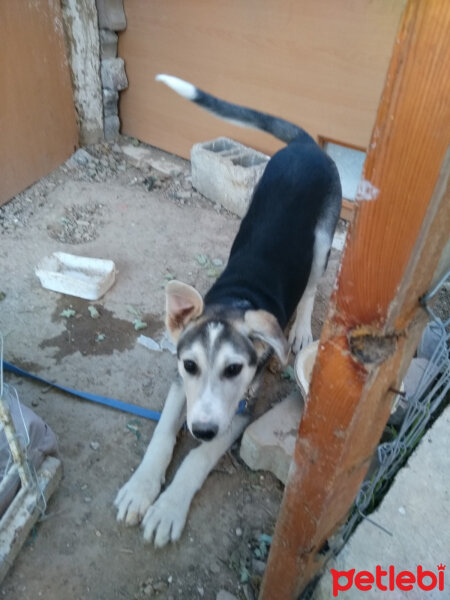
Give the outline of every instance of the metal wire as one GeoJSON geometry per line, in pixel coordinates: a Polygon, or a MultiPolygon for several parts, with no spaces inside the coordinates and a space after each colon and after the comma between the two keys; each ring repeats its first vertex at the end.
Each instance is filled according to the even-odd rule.
{"type": "Polygon", "coordinates": [[[30,438],[16,388],[3,382],[3,338],[0,333],[0,429],[5,432],[6,443],[0,446],[0,453],[7,453],[5,467],[0,475],[0,492],[8,492],[16,483],[16,475],[18,475],[23,489],[36,490],[36,504],[42,515],[46,511],[46,502],[44,494],[39,483],[37,472],[34,466],[27,456],[27,449],[30,443],[30,438]],[[11,408],[15,406],[14,414],[19,415],[14,421],[11,408]]]}

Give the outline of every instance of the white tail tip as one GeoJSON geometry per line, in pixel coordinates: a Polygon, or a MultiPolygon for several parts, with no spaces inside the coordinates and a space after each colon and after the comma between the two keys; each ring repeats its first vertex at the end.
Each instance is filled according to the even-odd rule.
{"type": "Polygon", "coordinates": [[[172,89],[180,95],[185,98],[189,100],[195,100],[197,94],[197,90],[195,86],[190,83],[171,75],[163,74],[158,74],[155,78],[156,81],[162,82],[172,89]]]}

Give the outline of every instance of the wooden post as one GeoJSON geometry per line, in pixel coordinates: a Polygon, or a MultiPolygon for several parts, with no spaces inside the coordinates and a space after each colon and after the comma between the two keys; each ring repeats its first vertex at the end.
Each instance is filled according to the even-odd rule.
{"type": "Polygon", "coordinates": [[[289,478],[279,516],[259,600],[296,600],[324,562],[319,550],[339,525],[344,522],[365,474],[390,412],[393,395],[390,389],[398,387],[417,346],[426,318],[418,300],[430,286],[450,230],[450,201],[448,188],[450,124],[450,99],[448,69],[450,62],[450,3],[439,0],[409,0],[402,18],[366,161],[357,210],[350,230],[336,289],[332,297],[328,317],[323,330],[306,409],[300,428],[289,478]]]}

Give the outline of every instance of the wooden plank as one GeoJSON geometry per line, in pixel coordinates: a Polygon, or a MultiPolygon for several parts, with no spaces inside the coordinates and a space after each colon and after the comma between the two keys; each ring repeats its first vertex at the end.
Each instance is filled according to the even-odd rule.
{"type": "Polygon", "coordinates": [[[58,166],[72,153],[78,142],[77,128],[72,97],[72,90],[69,69],[67,62],[60,3],[43,0],[1,0],[0,5],[0,36],[2,47],[0,54],[0,79],[3,83],[0,104],[0,163],[3,167],[0,182],[0,205],[41,177],[45,175],[58,166]]]}
{"type": "Polygon", "coordinates": [[[172,0],[124,0],[128,28],[119,36],[119,55],[125,59],[129,88],[121,94],[120,109],[123,132],[187,158],[193,143],[226,135],[269,154],[281,147],[280,143],[259,132],[246,130],[221,122],[180,98],[153,79],[158,72],[166,72],[189,80],[220,97],[284,117],[304,127],[314,136],[338,140],[352,146],[367,148],[375,117],[403,4],[403,0],[327,0],[319,2],[315,0],[220,0],[209,3],[199,0],[184,2],[172,0]]]}
{"type": "Polygon", "coordinates": [[[46,503],[58,486],[62,477],[62,464],[59,459],[49,456],[44,461],[37,473],[37,481],[39,489],[35,488],[22,488],[17,494],[0,521],[0,583],[2,582],[26,540],[32,528],[41,516],[41,509],[44,498],[46,503]]]}
{"type": "Polygon", "coordinates": [[[336,290],[333,295],[328,318],[323,331],[306,410],[300,428],[289,480],[285,492],[260,597],[261,600],[296,599],[324,562],[319,550],[340,523],[344,521],[361,483],[389,415],[393,396],[391,388],[397,389],[415,350],[427,318],[418,299],[429,287],[450,231],[449,175],[450,155],[447,150],[450,139],[450,94],[447,70],[450,63],[450,4],[435,0],[409,0],[400,27],[364,170],[366,194],[360,194],[357,210],[350,231],[336,290]],[[370,191],[375,200],[363,201],[370,191]]]}

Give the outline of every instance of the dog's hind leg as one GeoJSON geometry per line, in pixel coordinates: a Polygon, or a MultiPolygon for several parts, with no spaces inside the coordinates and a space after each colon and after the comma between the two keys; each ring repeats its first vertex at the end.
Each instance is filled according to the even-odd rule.
{"type": "Polygon", "coordinates": [[[311,326],[311,319],[314,306],[314,300],[318,283],[326,268],[331,247],[332,238],[326,230],[320,229],[316,230],[311,271],[306,288],[297,307],[295,321],[290,331],[289,338],[289,343],[294,353],[296,353],[313,341],[311,326]]]}
{"type": "Polygon", "coordinates": [[[160,547],[179,539],[184,527],[191,502],[195,494],[200,488],[208,475],[223,454],[227,451],[242,432],[248,421],[247,417],[240,415],[235,415],[227,432],[209,442],[204,442],[199,446],[191,451],[180,466],[172,482],[153,505],[149,508],[143,520],[144,538],[147,542],[153,539],[155,546],[160,547]]]}
{"type": "Polygon", "coordinates": [[[114,503],[118,511],[117,520],[123,522],[127,525],[136,525],[141,521],[147,510],[154,501],[158,495],[165,477],[165,473],[171,459],[176,440],[176,435],[184,420],[185,397],[181,381],[177,380],[172,384],[160,418],[146,452],[140,465],[130,479],[119,491],[114,503]]]}

